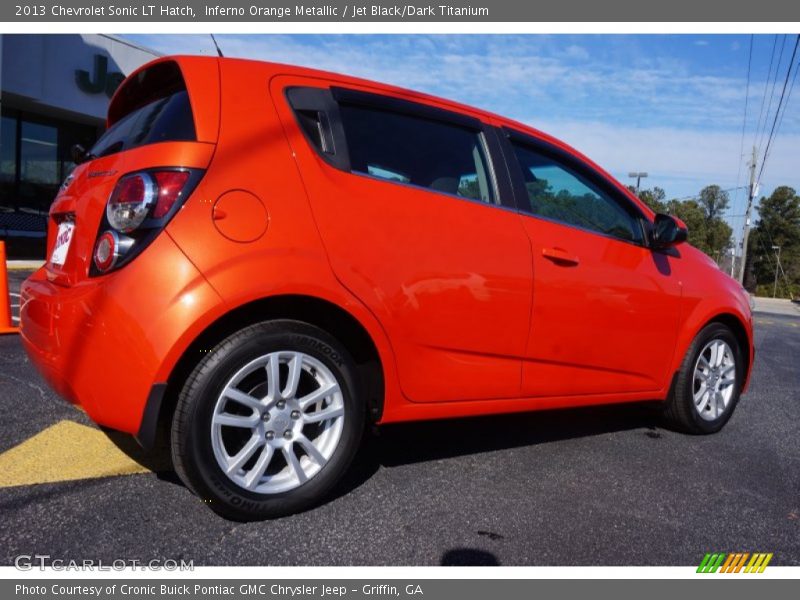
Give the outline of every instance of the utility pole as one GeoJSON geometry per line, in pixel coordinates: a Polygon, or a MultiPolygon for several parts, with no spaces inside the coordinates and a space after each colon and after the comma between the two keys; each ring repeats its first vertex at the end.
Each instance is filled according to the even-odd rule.
{"type": "Polygon", "coordinates": [[[746,265],[748,242],[749,237],[751,216],[754,199],[758,193],[758,185],[756,181],[756,147],[753,145],[752,154],[752,158],[750,164],[750,180],[748,192],[748,201],[743,229],[741,259],[739,267],[738,281],[743,284],[744,280],[746,265]]]}
{"type": "Polygon", "coordinates": [[[773,298],[776,298],[777,288],[778,275],[780,266],[780,255],[781,247],[776,245],[771,246],[773,250],[776,254],[776,263],[774,281],[773,294],[773,298]]]}
{"type": "Polygon", "coordinates": [[[734,278],[735,274],[736,254],[735,247],[736,246],[732,247],[730,251],[731,255],[730,276],[730,277],[734,278]]]}

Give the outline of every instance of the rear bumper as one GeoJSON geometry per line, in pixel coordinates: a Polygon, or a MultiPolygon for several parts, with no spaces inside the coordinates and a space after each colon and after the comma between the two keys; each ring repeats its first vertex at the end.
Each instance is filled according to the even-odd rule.
{"type": "Polygon", "coordinates": [[[139,433],[147,400],[156,385],[165,381],[197,324],[221,302],[219,297],[166,233],[162,233],[135,261],[109,276],[87,279],[69,288],[49,281],[45,269],[41,269],[24,282],[21,291],[21,337],[29,357],[53,389],[71,403],[80,405],[96,423],[132,434],[139,433]]]}

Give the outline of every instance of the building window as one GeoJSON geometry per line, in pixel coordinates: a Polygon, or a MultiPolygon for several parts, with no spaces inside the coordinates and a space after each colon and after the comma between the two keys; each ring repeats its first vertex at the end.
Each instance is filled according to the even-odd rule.
{"type": "Polygon", "coordinates": [[[97,138],[98,127],[49,117],[4,107],[0,124],[0,239],[6,240],[9,254],[32,258],[43,257],[49,208],[56,196],[60,183],[74,166],[70,157],[70,147],[77,142],[89,148],[97,138]]]}
{"type": "Polygon", "coordinates": [[[21,133],[19,147],[19,167],[18,208],[26,208],[33,212],[46,213],[53,198],[58,191],[60,164],[58,153],[58,131],[56,127],[23,120],[20,125],[21,133]]]}
{"type": "Polygon", "coordinates": [[[0,206],[7,210],[47,213],[61,182],[74,166],[70,156],[70,148],[75,142],[90,147],[97,138],[98,127],[43,117],[11,109],[4,109],[0,126],[0,206]]]}
{"type": "Polygon", "coordinates": [[[0,211],[14,210],[14,193],[17,174],[16,148],[17,130],[17,120],[3,115],[0,124],[0,211]]]}

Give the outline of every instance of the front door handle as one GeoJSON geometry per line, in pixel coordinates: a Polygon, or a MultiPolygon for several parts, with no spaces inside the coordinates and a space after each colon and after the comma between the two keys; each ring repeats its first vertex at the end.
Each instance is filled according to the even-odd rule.
{"type": "Polygon", "coordinates": [[[579,264],[579,257],[570,254],[562,248],[555,248],[544,248],[542,251],[542,255],[547,259],[561,266],[575,266],[579,264]]]}

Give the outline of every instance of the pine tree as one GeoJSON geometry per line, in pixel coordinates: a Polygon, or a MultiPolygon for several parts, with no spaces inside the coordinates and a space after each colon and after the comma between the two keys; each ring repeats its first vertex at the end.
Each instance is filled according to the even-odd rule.
{"type": "Polygon", "coordinates": [[[782,186],[775,189],[769,197],[762,197],[758,206],[759,219],[749,239],[748,248],[748,277],[746,283],[750,289],[755,289],[759,295],[772,295],[772,288],[775,276],[777,250],[772,246],[780,246],[780,261],[784,273],[778,272],[778,295],[784,297],[797,295],[800,290],[800,197],[792,187],[782,186]]]}

